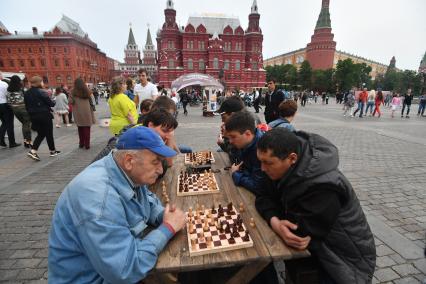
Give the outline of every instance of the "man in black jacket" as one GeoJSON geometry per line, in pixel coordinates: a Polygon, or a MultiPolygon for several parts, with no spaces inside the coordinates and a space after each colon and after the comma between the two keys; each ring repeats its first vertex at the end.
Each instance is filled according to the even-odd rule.
{"type": "Polygon", "coordinates": [[[407,118],[409,118],[409,114],[411,106],[413,96],[411,94],[411,88],[409,88],[404,96],[403,104],[401,114],[401,118],[403,118],[404,114],[405,108],[407,108],[406,117],[407,118]]]}
{"type": "Polygon", "coordinates": [[[268,92],[265,97],[265,109],[264,113],[265,117],[265,121],[269,124],[271,121],[276,120],[279,116],[279,106],[281,102],[285,99],[285,96],[282,91],[277,89],[275,83],[275,79],[270,79],[268,82],[268,92]]]}
{"type": "Polygon", "coordinates": [[[262,186],[262,193],[256,197],[256,209],[288,246],[298,249],[309,249],[318,266],[319,273],[322,283],[371,283],[374,271],[376,257],[374,239],[357,197],[350,183],[338,169],[338,152],[336,147],[327,140],[319,135],[302,132],[291,132],[281,128],[276,128],[266,132],[257,144],[257,156],[261,163],[261,168],[269,177],[262,186]]]}

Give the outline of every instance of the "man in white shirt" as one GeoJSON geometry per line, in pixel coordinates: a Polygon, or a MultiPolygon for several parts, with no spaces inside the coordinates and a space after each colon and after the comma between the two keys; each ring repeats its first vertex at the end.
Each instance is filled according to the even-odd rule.
{"type": "Polygon", "coordinates": [[[138,110],[139,110],[139,105],[142,101],[146,99],[150,99],[154,100],[156,99],[158,95],[158,91],[156,86],[152,83],[148,81],[147,71],[144,69],[139,69],[138,73],[140,80],[140,84],[137,84],[134,88],[134,95],[135,93],[134,101],[138,110]]]}
{"type": "Polygon", "coordinates": [[[8,146],[5,142],[5,135],[7,131],[9,143],[9,148],[13,148],[22,145],[15,142],[14,129],[14,114],[12,109],[8,103],[7,104],[8,84],[3,81],[3,76],[0,71],[0,148],[4,148],[8,146]]]}

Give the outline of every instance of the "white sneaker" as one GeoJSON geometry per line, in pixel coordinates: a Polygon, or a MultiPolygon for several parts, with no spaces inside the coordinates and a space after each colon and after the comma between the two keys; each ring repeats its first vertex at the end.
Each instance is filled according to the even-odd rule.
{"type": "Polygon", "coordinates": [[[73,125],[71,124],[66,124],[66,127],[71,127],[73,125]]]}
{"type": "Polygon", "coordinates": [[[57,124],[56,123],[56,128],[60,128],[61,126],[57,124]]]}

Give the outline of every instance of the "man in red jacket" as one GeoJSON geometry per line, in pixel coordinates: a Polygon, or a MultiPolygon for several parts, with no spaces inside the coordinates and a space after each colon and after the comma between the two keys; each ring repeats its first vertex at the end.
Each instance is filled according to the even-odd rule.
{"type": "Polygon", "coordinates": [[[354,113],[353,116],[360,110],[362,111],[359,113],[359,117],[361,118],[364,111],[364,107],[367,102],[368,95],[367,90],[367,88],[363,88],[365,89],[359,94],[358,101],[358,107],[354,113]]]}

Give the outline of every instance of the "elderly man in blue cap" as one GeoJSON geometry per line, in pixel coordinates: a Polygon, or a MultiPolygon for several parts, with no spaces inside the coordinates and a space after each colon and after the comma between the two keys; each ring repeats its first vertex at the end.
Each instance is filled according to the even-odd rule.
{"type": "Polygon", "coordinates": [[[153,184],[162,172],[161,159],[175,156],[176,152],[167,146],[154,130],[139,125],[127,131],[120,138],[117,144],[117,150],[86,168],[69,183],[59,198],[54,212],[49,239],[49,283],[136,283],[145,278],[147,274],[155,265],[159,254],[174,234],[185,226],[185,215],[181,210],[168,205],[164,208],[157,197],[147,189],[147,185],[153,184]],[[155,227],[148,233],[144,232],[148,225],[155,227]]]}

